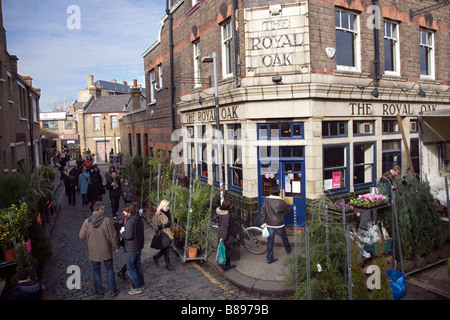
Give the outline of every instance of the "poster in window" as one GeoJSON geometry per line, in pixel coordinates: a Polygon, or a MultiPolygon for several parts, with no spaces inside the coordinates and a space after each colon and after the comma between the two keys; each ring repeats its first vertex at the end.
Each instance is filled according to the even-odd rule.
{"type": "Polygon", "coordinates": [[[339,171],[337,172],[333,172],[332,177],[332,188],[337,188],[341,187],[341,172],[339,171]]]}

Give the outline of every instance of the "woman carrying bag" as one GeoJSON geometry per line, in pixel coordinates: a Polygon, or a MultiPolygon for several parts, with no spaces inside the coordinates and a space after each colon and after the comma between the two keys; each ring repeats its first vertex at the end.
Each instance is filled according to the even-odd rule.
{"type": "Polygon", "coordinates": [[[235,236],[234,222],[234,218],[231,212],[232,205],[232,200],[229,198],[225,198],[221,206],[216,209],[216,213],[217,213],[219,217],[218,224],[218,234],[217,236],[219,245],[222,240],[226,248],[225,249],[226,261],[224,265],[220,265],[224,271],[237,267],[235,265],[231,265],[231,257],[235,250],[235,245],[236,241],[235,236]]]}
{"type": "MultiPolygon", "coordinates": [[[[168,236],[171,241],[173,241],[173,237],[171,229],[172,221],[172,217],[169,208],[169,201],[165,200],[162,200],[159,205],[156,212],[152,222],[153,229],[157,232],[164,232],[168,236]]],[[[164,255],[165,264],[167,269],[171,271],[175,270],[171,265],[169,254],[170,254],[170,245],[166,247],[161,249],[160,252],[153,256],[153,260],[158,267],[159,265],[158,261],[160,257],[164,255]]]]}

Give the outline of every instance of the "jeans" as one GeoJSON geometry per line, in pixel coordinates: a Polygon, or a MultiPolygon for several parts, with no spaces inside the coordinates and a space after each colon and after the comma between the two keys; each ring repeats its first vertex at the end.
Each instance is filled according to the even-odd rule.
{"type": "MultiPolygon", "coordinates": [[[[103,292],[102,286],[101,269],[101,262],[92,261],[91,260],[93,269],[94,287],[96,294],[102,294],[103,292]]],[[[103,261],[103,262],[105,266],[107,273],[108,284],[109,290],[112,293],[116,291],[116,285],[114,272],[113,265],[113,259],[109,259],[111,260],[103,261]]]]}
{"type": "Polygon", "coordinates": [[[120,201],[120,197],[118,198],[110,197],[111,204],[112,208],[112,213],[113,217],[116,217],[118,213],[119,205],[120,201]]]}
{"type": "Polygon", "coordinates": [[[268,227],[269,235],[267,242],[267,262],[271,262],[274,260],[273,251],[275,232],[278,232],[281,237],[286,253],[290,253],[292,249],[288,239],[287,236],[285,227],[279,228],[272,228],[268,227]]]}
{"type": "Polygon", "coordinates": [[[132,290],[135,290],[141,288],[145,285],[144,278],[143,270],[141,262],[141,251],[137,252],[125,252],[125,258],[127,269],[128,274],[132,284],[132,290]]]}

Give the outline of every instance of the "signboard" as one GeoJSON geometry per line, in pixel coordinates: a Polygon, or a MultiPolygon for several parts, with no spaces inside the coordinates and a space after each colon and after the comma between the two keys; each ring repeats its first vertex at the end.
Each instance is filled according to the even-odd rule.
{"type": "Polygon", "coordinates": [[[309,40],[307,22],[307,15],[308,13],[307,2],[261,7],[245,9],[244,13],[245,25],[245,49],[247,72],[247,76],[252,76],[266,74],[275,74],[286,71],[309,72],[309,40]]]}

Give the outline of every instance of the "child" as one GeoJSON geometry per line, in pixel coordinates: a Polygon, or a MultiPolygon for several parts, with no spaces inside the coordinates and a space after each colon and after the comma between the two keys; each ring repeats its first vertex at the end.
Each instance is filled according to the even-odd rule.
{"type": "Polygon", "coordinates": [[[130,184],[128,179],[126,179],[125,178],[124,183],[122,186],[122,192],[124,199],[125,204],[130,203],[132,202],[134,194],[134,191],[131,185],[130,184]]]}

